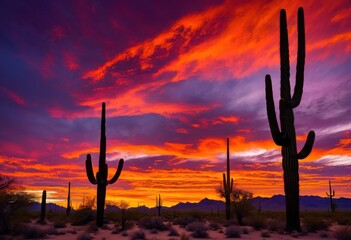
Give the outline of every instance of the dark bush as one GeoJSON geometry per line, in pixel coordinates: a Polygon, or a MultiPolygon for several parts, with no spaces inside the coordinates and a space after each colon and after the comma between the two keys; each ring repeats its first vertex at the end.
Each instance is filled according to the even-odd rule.
{"type": "Polygon", "coordinates": [[[236,226],[230,226],[226,228],[225,234],[227,238],[240,238],[241,236],[242,231],[240,227],[236,226]]]}
{"type": "Polygon", "coordinates": [[[334,233],[334,237],[338,240],[350,240],[351,238],[351,227],[349,226],[345,226],[338,228],[334,233]]]}
{"type": "Polygon", "coordinates": [[[138,231],[133,232],[130,238],[132,240],[143,240],[147,238],[145,238],[145,234],[142,230],[138,230],[138,231]]]}
{"type": "Polygon", "coordinates": [[[187,230],[192,232],[191,236],[195,238],[208,238],[207,228],[205,224],[202,222],[195,222],[188,224],[186,227],[187,230]]]}
{"type": "Polygon", "coordinates": [[[261,237],[268,238],[272,237],[271,236],[269,232],[268,231],[265,231],[261,232],[261,237]]]}
{"type": "Polygon", "coordinates": [[[171,227],[169,228],[169,232],[168,236],[180,236],[178,232],[175,228],[171,227]]]}

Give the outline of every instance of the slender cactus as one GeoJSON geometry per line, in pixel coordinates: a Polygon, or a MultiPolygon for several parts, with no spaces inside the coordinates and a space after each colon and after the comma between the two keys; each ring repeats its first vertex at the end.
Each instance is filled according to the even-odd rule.
{"type": "Polygon", "coordinates": [[[67,204],[66,215],[69,216],[71,210],[71,206],[70,193],[70,181],[68,184],[68,191],[67,204]]]}
{"type": "Polygon", "coordinates": [[[231,216],[231,194],[233,190],[233,178],[230,178],[230,168],[229,149],[229,138],[227,138],[227,176],[224,172],[223,175],[223,187],[224,189],[223,194],[225,198],[226,214],[226,219],[229,220],[230,220],[231,216]]]}
{"type": "Polygon", "coordinates": [[[306,158],[310,153],[312,149],[315,137],[314,131],[309,131],[306,143],[300,152],[297,152],[296,141],[296,136],[294,122],[294,114],[293,109],[299,106],[303,91],[304,75],[305,53],[305,40],[304,17],[303,8],[298,8],[298,48],[297,57],[296,80],[293,96],[291,96],[290,87],[290,79],[289,52],[288,35],[286,13],[283,8],[280,12],[280,52],[281,74],[281,87],[279,107],[280,113],[280,123],[281,131],[279,128],[276,116],[273,95],[271,77],[267,74],[265,78],[266,92],[266,103],[268,119],[272,137],[275,143],[282,147],[282,164],[284,172],[284,187],[286,199],[286,230],[290,232],[294,230],[301,231],[299,213],[299,187],[298,160],[306,158]]]}
{"type": "Polygon", "coordinates": [[[335,195],[335,190],[332,191],[331,182],[329,179],[329,195],[327,191],[326,194],[330,199],[330,206],[331,212],[335,212],[335,204],[333,203],[333,199],[332,199],[335,195]]]}
{"type": "Polygon", "coordinates": [[[161,216],[161,211],[163,200],[162,202],[161,197],[159,193],[159,197],[156,197],[156,207],[158,210],[158,216],[161,216]]]}
{"type": "Polygon", "coordinates": [[[88,154],[85,164],[86,164],[86,170],[87,176],[89,180],[92,184],[97,185],[97,215],[96,224],[99,228],[103,226],[104,211],[106,192],[106,185],[115,183],[118,179],[121,173],[123,167],[124,161],[123,159],[120,159],[119,164],[114,176],[109,180],[107,180],[108,174],[108,166],[106,163],[106,146],[105,123],[105,103],[102,103],[102,110],[101,129],[100,144],[99,167],[97,174],[96,172],[96,177],[94,177],[93,169],[92,165],[91,156],[92,155],[88,154]]]}
{"type": "Polygon", "coordinates": [[[39,223],[41,224],[45,224],[46,207],[46,191],[45,189],[42,193],[41,209],[41,211],[39,223]]]}

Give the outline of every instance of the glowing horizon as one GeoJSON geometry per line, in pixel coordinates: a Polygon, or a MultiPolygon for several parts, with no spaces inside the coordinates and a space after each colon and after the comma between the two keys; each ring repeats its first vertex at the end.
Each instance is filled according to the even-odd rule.
{"type": "Polygon", "coordinates": [[[197,202],[204,198],[219,199],[215,189],[221,183],[226,161],[226,137],[230,138],[231,173],[237,187],[252,191],[255,196],[269,197],[276,194],[284,194],[280,150],[272,140],[266,115],[264,78],[267,73],[272,75],[274,97],[277,104],[280,87],[279,32],[279,12],[282,7],[287,11],[290,58],[290,81],[293,89],[295,80],[297,32],[296,28],[297,10],[302,5],[305,13],[306,47],[305,83],[301,104],[295,111],[295,122],[298,145],[300,150],[310,129],[316,131],[316,141],[310,156],[300,162],[300,195],[314,195],[325,197],[330,178],[337,197],[351,197],[351,95],[349,90],[351,86],[351,5],[345,0],[331,2],[325,1],[252,1],[206,0],[189,2],[184,0],[157,2],[121,1],[107,3],[89,2],[61,2],[29,3],[25,1],[7,2],[1,10],[0,39],[1,57],[0,84],[1,110],[0,127],[0,174],[15,177],[28,191],[36,193],[47,189],[48,200],[66,206],[67,184],[71,181],[73,208],[80,204],[83,196],[95,196],[96,186],[89,183],[85,171],[85,158],[88,153],[92,154],[94,174],[97,170],[99,146],[101,103],[106,101],[107,158],[110,179],[116,169],[120,158],[125,159],[125,166],[119,179],[115,184],[107,186],[107,200],[114,201],[127,200],[132,208],[138,205],[155,206],[155,196],[162,195],[164,206],[171,206],[181,202],[197,202]]]}

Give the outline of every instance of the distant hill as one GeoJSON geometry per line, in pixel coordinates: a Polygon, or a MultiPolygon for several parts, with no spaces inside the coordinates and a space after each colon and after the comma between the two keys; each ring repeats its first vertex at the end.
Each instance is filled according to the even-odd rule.
{"type": "MultiPolygon", "coordinates": [[[[66,208],[53,203],[47,203],[46,206],[46,211],[63,212],[67,211],[66,210],[66,208]]],[[[28,209],[30,209],[32,211],[40,211],[41,209],[41,203],[35,202],[33,202],[29,207],[28,205],[28,209]]]]}
{"type": "MultiPolygon", "coordinates": [[[[162,207],[162,211],[192,211],[190,210],[209,211],[207,212],[213,211],[215,212],[219,210],[222,211],[225,209],[225,205],[223,201],[205,198],[197,203],[181,202],[171,207],[162,207]]],[[[256,197],[251,200],[251,204],[257,208],[261,204],[262,211],[285,211],[285,195],[275,195],[269,198],[265,197],[256,197]]],[[[330,202],[329,198],[324,198],[317,196],[300,196],[300,211],[308,210],[312,210],[319,211],[323,210],[328,211],[330,207],[330,202]]],[[[332,200],[336,203],[338,211],[348,210],[351,211],[351,198],[336,198],[332,200]]],[[[151,208],[144,206],[134,207],[128,209],[133,210],[145,213],[157,213],[157,209],[155,207],[151,208]]],[[[66,211],[66,208],[52,203],[48,203],[46,207],[47,211],[63,212],[66,211]]],[[[40,203],[35,202],[28,208],[33,211],[40,211],[41,205],[40,203]]],[[[111,206],[106,206],[106,211],[118,212],[121,210],[116,206],[111,206]]]]}
{"type": "MultiPolygon", "coordinates": [[[[261,201],[261,210],[285,210],[285,195],[275,195],[270,198],[257,197],[252,199],[251,203],[256,207],[258,207],[261,201]]],[[[330,198],[324,198],[317,196],[300,196],[300,210],[328,210],[330,205],[330,198]]],[[[337,210],[351,210],[351,199],[347,198],[333,198],[334,203],[337,205],[337,210]]]]}
{"type": "MultiPolygon", "coordinates": [[[[197,203],[188,203],[190,202],[183,203],[179,203],[169,209],[188,211],[186,210],[195,210],[210,211],[224,210],[225,206],[224,201],[215,200],[211,200],[206,198],[197,203]]],[[[275,195],[269,198],[260,197],[256,197],[251,200],[251,204],[257,208],[261,202],[261,208],[264,212],[266,210],[281,211],[285,210],[285,195],[275,195]]],[[[330,201],[329,198],[324,198],[316,196],[300,196],[300,210],[325,210],[327,211],[330,205],[330,201]]],[[[351,198],[339,198],[337,199],[333,199],[337,206],[337,210],[351,210],[351,198]]]]}

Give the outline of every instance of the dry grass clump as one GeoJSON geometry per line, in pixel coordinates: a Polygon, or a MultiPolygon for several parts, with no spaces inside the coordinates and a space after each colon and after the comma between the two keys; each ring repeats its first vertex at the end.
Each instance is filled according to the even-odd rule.
{"type": "Polygon", "coordinates": [[[209,227],[210,230],[217,231],[220,229],[222,229],[222,227],[219,223],[215,222],[210,222],[209,227]]]}
{"type": "Polygon", "coordinates": [[[180,235],[176,229],[172,227],[169,228],[169,232],[168,236],[180,236],[180,235]]]}
{"type": "Polygon", "coordinates": [[[186,226],[186,229],[191,232],[192,232],[191,236],[195,238],[208,238],[209,234],[208,234],[206,225],[202,222],[192,222],[186,226]]]}
{"type": "Polygon", "coordinates": [[[84,232],[82,233],[77,236],[77,240],[90,240],[94,238],[87,232],[84,232]]]}
{"type": "Polygon", "coordinates": [[[133,232],[130,237],[131,240],[142,240],[146,239],[145,233],[141,230],[136,230],[138,231],[133,232]]]}
{"type": "Polygon", "coordinates": [[[303,228],[308,232],[316,232],[322,230],[328,230],[329,225],[330,225],[327,221],[320,217],[316,216],[305,216],[303,220],[303,228]]]}
{"type": "Polygon", "coordinates": [[[240,227],[236,226],[230,226],[226,228],[225,233],[226,237],[229,238],[239,238],[241,237],[242,229],[240,227]]]}
{"type": "Polygon", "coordinates": [[[268,231],[265,231],[261,232],[261,237],[268,238],[272,237],[271,236],[269,232],[268,231]]]}
{"type": "Polygon", "coordinates": [[[255,230],[259,230],[267,228],[266,227],[266,222],[264,218],[260,216],[253,216],[247,219],[247,223],[248,225],[253,227],[255,230]]]}
{"type": "Polygon", "coordinates": [[[144,217],[140,219],[138,224],[143,228],[152,230],[153,229],[160,231],[168,230],[168,228],[164,223],[164,219],[161,217],[144,217]]]}
{"type": "Polygon", "coordinates": [[[344,226],[340,227],[336,230],[334,232],[334,237],[339,240],[350,240],[351,238],[351,227],[349,226],[344,226]]]}

